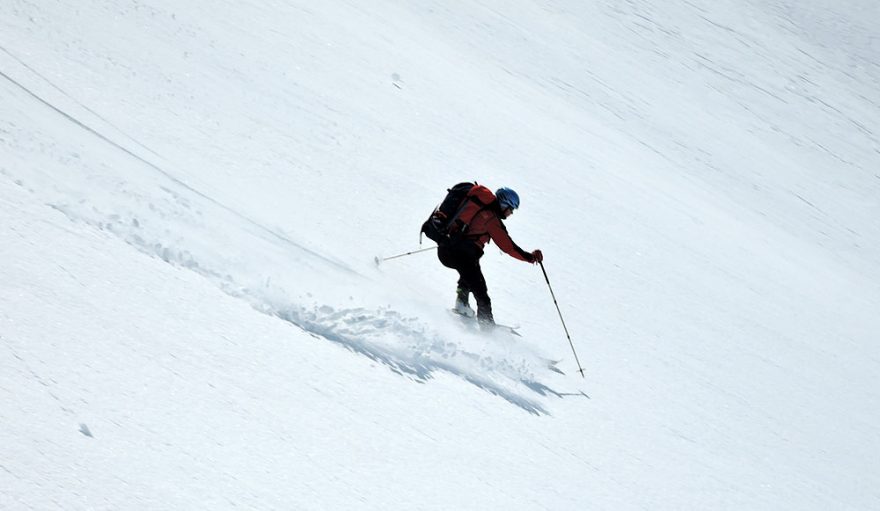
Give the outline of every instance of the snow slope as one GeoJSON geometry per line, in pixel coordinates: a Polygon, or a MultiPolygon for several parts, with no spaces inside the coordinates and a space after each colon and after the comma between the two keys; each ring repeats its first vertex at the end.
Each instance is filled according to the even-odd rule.
{"type": "Polygon", "coordinates": [[[85,1],[70,5],[12,0],[0,5],[0,490],[2,509],[387,508],[468,509],[868,509],[880,506],[877,371],[880,298],[880,49],[876,35],[880,9],[871,2],[633,2],[605,4],[482,1],[455,3],[85,1]],[[519,190],[524,205],[506,224],[524,249],[539,248],[588,378],[581,380],[541,272],[489,248],[483,264],[499,321],[521,324],[522,338],[477,335],[447,317],[456,278],[427,252],[374,265],[373,258],[419,249],[417,227],[450,184],[469,179],[519,190]],[[549,369],[544,359],[559,359],[564,376],[549,369]]]}

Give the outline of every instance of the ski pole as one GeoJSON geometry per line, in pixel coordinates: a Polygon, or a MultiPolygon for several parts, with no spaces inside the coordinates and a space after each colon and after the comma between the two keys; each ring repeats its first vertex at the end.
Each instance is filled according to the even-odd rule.
{"type": "Polygon", "coordinates": [[[579,371],[584,379],[585,378],[584,371],[580,363],[574,347],[573,343],[566,326],[557,301],[551,285],[546,271],[544,267],[543,262],[539,262],[546,281],[561,321],[566,335],[571,346],[579,371]]]}
{"type": "Polygon", "coordinates": [[[414,254],[431,250],[434,250],[438,247],[430,247],[413,251],[384,258],[379,258],[377,255],[374,259],[377,266],[382,262],[389,260],[411,255],[414,254]]]}

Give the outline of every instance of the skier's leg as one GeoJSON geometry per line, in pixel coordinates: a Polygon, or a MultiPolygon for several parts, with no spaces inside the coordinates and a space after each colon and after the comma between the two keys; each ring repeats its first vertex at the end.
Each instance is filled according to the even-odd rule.
{"type": "Polygon", "coordinates": [[[461,304],[466,307],[469,307],[469,299],[470,289],[467,283],[463,278],[460,278],[457,284],[456,295],[456,302],[461,304]]]}
{"type": "Polygon", "coordinates": [[[491,300],[488,294],[487,287],[479,262],[479,259],[475,259],[462,266],[459,270],[463,279],[468,285],[470,290],[474,295],[477,306],[477,318],[482,324],[493,325],[494,321],[492,309],[491,300]]]}
{"type": "Polygon", "coordinates": [[[468,264],[468,258],[462,250],[458,250],[444,246],[438,248],[438,258],[444,266],[455,269],[459,274],[456,291],[456,297],[453,310],[462,315],[473,317],[476,314],[469,304],[469,295],[471,291],[469,283],[465,273],[461,269],[468,264]]]}

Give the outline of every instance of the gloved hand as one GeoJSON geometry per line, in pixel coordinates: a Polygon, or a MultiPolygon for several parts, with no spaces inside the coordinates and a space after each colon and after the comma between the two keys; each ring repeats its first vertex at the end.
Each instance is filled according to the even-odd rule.
{"type": "Polygon", "coordinates": [[[531,254],[533,258],[532,263],[541,263],[543,260],[543,255],[541,250],[534,250],[531,254]]]}

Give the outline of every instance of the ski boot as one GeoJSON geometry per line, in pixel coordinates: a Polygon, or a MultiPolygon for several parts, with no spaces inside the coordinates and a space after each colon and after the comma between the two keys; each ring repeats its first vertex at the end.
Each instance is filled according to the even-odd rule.
{"type": "Polygon", "coordinates": [[[457,288],[455,304],[452,310],[456,313],[463,316],[471,318],[476,317],[476,312],[469,306],[469,291],[462,288],[457,288]]]}

